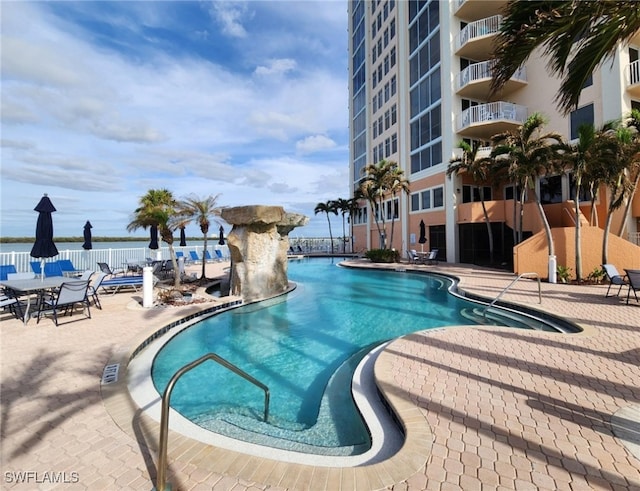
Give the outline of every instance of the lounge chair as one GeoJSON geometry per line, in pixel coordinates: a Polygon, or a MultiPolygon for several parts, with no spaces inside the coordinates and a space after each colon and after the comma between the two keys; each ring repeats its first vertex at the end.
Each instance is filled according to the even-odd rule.
{"type": "MultiPolygon", "coordinates": [[[[142,288],[143,284],[143,276],[118,276],[116,277],[111,277],[107,279],[103,279],[98,285],[97,281],[94,285],[95,289],[102,288],[106,292],[110,291],[113,295],[123,288],[132,288],[136,291],[138,291],[138,287],[142,288]]],[[[154,285],[157,280],[158,279],[154,279],[154,285]]]]}
{"type": "Polygon", "coordinates": [[[627,304],[629,303],[630,294],[633,289],[634,297],[638,303],[638,296],[636,292],[640,290],[640,270],[626,270],[628,283],[627,304]]]}
{"type": "Polygon", "coordinates": [[[623,286],[628,284],[626,275],[621,275],[613,264],[603,264],[602,266],[609,281],[610,282],[605,297],[610,297],[609,293],[612,285],[619,285],[619,289],[617,295],[618,297],[623,286]]]}
{"type": "Polygon", "coordinates": [[[190,257],[192,261],[196,262],[200,260],[196,251],[189,251],[190,257]]]}
{"type": "Polygon", "coordinates": [[[30,266],[33,272],[38,276],[39,276],[42,274],[41,265],[40,261],[30,261],[30,266]]]}
{"type": "Polygon", "coordinates": [[[57,292],[50,298],[44,298],[40,303],[37,318],[38,323],[43,312],[52,310],[55,324],[58,325],[58,312],[62,310],[71,314],[75,305],[80,304],[86,307],[87,317],[91,319],[90,306],[88,296],[88,291],[89,281],[69,281],[62,284],[57,292]]]}
{"type": "Polygon", "coordinates": [[[219,262],[224,261],[224,258],[221,251],[218,249],[215,250],[216,257],[219,262]]]}
{"type": "MultiPolygon", "coordinates": [[[[64,276],[77,276],[83,272],[75,268],[71,260],[67,259],[63,259],[57,261],[62,271],[64,276]]],[[[46,268],[45,273],[46,275],[46,268]]]]}
{"type": "Polygon", "coordinates": [[[46,262],[44,265],[44,273],[45,277],[61,277],[65,276],[62,268],[58,261],[53,262],[46,262]]]}
{"type": "Polygon", "coordinates": [[[0,265],[0,281],[4,281],[8,279],[8,274],[17,272],[15,265],[0,265]]]}
{"type": "Polygon", "coordinates": [[[101,262],[97,263],[101,271],[105,273],[110,276],[114,276],[123,275],[127,272],[124,269],[120,268],[113,270],[105,263],[101,262]]]}
{"type": "Polygon", "coordinates": [[[207,262],[209,261],[213,261],[213,259],[208,250],[205,250],[204,253],[203,260],[207,262]]]}

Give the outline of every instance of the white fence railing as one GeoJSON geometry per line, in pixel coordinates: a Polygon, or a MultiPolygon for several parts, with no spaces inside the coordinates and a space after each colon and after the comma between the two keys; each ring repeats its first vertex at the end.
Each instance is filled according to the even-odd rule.
{"type": "MultiPolygon", "coordinates": [[[[64,250],[58,245],[59,255],[54,257],[46,259],[45,262],[52,262],[62,259],[70,259],[77,270],[98,270],[97,262],[103,262],[114,268],[120,268],[128,262],[136,261],[142,262],[149,258],[157,260],[170,258],[169,248],[165,246],[155,251],[144,247],[132,248],[116,248],[84,250],[74,249],[64,250]]],[[[295,253],[316,254],[331,254],[331,240],[327,238],[312,238],[290,237],[290,244],[295,253]]],[[[0,265],[15,265],[17,272],[32,272],[30,262],[40,262],[40,260],[30,256],[30,252],[0,252],[0,265]]],[[[345,253],[351,253],[351,242],[348,238],[344,242],[342,237],[333,237],[333,250],[335,254],[345,253]],[[345,247],[343,251],[343,242],[345,247]]],[[[183,253],[187,261],[191,260],[190,251],[195,251],[200,259],[203,254],[203,246],[174,246],[174,251],[183,253]]],[[[216,243],[215,245],[209,244],[207,248],[210,252],[211,256],[215,256],[214,250],[220,250],[224,258],[229,259],[229,251],[227,245],[221,246],[216,243]]]]}

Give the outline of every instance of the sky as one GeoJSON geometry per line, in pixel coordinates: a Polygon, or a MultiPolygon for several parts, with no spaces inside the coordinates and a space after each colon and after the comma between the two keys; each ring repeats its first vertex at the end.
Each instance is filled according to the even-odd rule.
{"type": "MultiPolygon", "coordinates": [[[[34,236],[37,215],[33,208],[46,192],[57,210],[53,215],[55,237],[82,236],[84,222],[91,220],[93,236],[147,236],[142,229],[130,235],[126,229],[140,198],[150,189],[169,189],[176,198],[218,196],[219,206],[276,205],[311,218],[307,226],[293,230],[292,236],[310,237],[329,236],[326,214],[313,214],[316,203],[348,197],[348,57],[346,0],[252,1],[127,1],[1,1],[1,100],[0,237],[34,236]]],[[[332,217],[333,236],[342,234],[342,217],[332,217]]],[[[192,224],[186,228],[187,236],[200,236],[199,226],[192,224]]]]}

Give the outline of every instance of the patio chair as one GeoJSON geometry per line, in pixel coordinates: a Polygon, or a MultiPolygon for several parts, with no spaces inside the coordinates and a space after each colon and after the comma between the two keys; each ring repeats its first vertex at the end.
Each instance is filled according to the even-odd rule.
{"type": "MultiPolygon", "coordinates": [[[[83,272],[75,268],[71,260],[67,259],[62,259],[57,261],[62,271],[64,276],[77,276],[83,272]]],[[[45,273],[46,275],[46,268],[45,273]]]]}
{"type": "Polygon", "coordinates": [[[99,272],[95,273],[91,272],[90,278],[86,278],[89,282],[87,293],[88,297],[92,298],[96,307],[101,310],[102,309],[98,294],[98,290],[100,287],[103,281],[108,275],[103,272],[99,272]]]}
{"type": "Polygon", "coordinates": [[[637,302],[639,301],[637,293],[640,289],[640,270],[626,270],[628,283],[628,288],[627,299],[626,303],[629,304],[629,300],[631,291],[633,290],[634,296],[637,302]]]}
{"type": "Polygon", "coordinates": [[[30,266],[35,275],[39,276],[42,274],[41,265],[40,261],[30,261],[30,266]]]}
{"type": "Polygon", "coordinates": [[[428,264],[434,264],[432,263],[438,264],[438,255],[439,249],[432,249],[426,257],[425,260],[428,264]]]}
{"type": "Polygon", "coordinates": [[[63,310],[66,315],[67,311],[71,315],[76,304],[80,304],[86,307],[87,313],[87,317],[91,319],[90,306],[88,295],[88,291],[89,281],[69,281],[62,284],[57,292],[49,299],[43,299],[40,303],[37,316],[37,323],[39,323],[41,315],[46,311],[52,311],[55,325],[58,326],[58,312],[63,310]]]}
{"type": "Polygon", "coordinates": [[[218,262],[224,261],[224,258],[221,250],[217,249],[215,251],[216,257],[218,262]]]}
{"type": "Polygon", "coordinates": [[[106,264],[108,263],[101,262],[97,262],[98,266],[102,272],[108,274],[106,275],[113,276],[123,275],[127,272],[124,269],[120,268],[113,270],[106,264]]]}
{"type": "Polygon", "coordinates": [[[7,310],[11,313],[17,318],[21,320],[24,318],[24,314],[23,310],[22,305],[19,299],[11,290],[7,290],[4,294],[0,296],[0,308],[3,310],[7,310]]]}
{"type": "Polygon", "coordinates": [[[418,262],[419,258],[419,257],[416,251],[414,250],[406,250],[407,257],[409,261],[410,264],[414,264],[418,262]]]}
{"type": "Polygon", "coordinates": [[[209,261],[213,261],[213,259],[211,255],[210,254],[209,250],[205,250],[204,252],[203,261],[207,262],[209,261]]]}
{"type": "Polygon", "coordinates": [[[196,262],[200,260],[196,251],[189,251],[190,257],[192,261],[196,262]]]}
{"type": "Polygon", "coordinates": [[[618,297],[623,286],[628,284],[626,275],[621,275],[613,264],[603,264],[602,266],[609,281],[610,282],[605,297],[610,297],[609,293],[612,285],[619,285],[619,289],[617,295],[618,297]]]}

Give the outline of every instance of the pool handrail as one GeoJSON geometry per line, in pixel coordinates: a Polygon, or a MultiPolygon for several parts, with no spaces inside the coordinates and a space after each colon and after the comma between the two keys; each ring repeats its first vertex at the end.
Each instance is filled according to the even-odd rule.
{"type": "Polygon", "coordinates": [[[542,304],[541,293],[541,283],[540,278],[538,274],[534,272],[527,272],[519,275],[496,296],[491,303],[484,308],[482,312],[483,317],[486,322],[486,314],[489,309],[493,307],[500,298],[519,280],[524,277],[527,278],[533,278],[537,279],[538,287],[538,303],[542,304]]]}
{"type": "Polygon", "coordinates": [[[264,422],[268,421],[269,409],[269,401],[270,397],[268,387],[235,365],[214,353],[208,353],[181,368],[173,375],[164,391],[162,398],[159,450],[157,474],[157,491],[165,491],[166,483],[166,477],[168,442],[168,429],[170,401],[172,391],[179,378],[189,371],[208,360],[214,361],[242,377],[263,390],[265,394],[264,422]]]}

